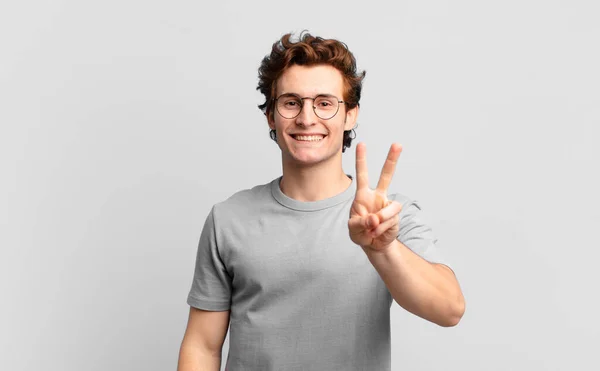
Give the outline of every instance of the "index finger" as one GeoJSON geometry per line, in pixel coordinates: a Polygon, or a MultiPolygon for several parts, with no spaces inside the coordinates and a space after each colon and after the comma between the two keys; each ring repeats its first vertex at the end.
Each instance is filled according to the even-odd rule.
{"type": "Polygon", "coordinates": [[[356,147],[356,173],[357,191],[361,189],[369,187],[368,174],[367,164],[366,157],[366,145],[361,142],[356,147]]]}
{"type": "Polygon", "coordinates": [[[388,155],[383,167],[378,183],[376,190],[381,193],[386,193],[389,186],[393,177],[398,159],[402,150],[402,145],[395,143],[393,143],[390,148],[388,155]]]}

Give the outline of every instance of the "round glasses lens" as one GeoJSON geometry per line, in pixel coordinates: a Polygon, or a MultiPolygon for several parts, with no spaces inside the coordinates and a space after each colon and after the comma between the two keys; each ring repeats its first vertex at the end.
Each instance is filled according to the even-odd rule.
{"type": "Polygon", "coordinates": [[[333,117],[337,112],[339,107],[338,98],[331,96],[317,96],[314,101],[314,106],[315,114],[322,119],[329,119],[333,117]]]}
{"type": "Polygon", "coordinates": [[[291,95],[285,95],[278,98],[276,107],[280,115],[285,118],[289,119],[294,118],[299,115],[302,108],[302,101],[298,97],[291,95]]]}

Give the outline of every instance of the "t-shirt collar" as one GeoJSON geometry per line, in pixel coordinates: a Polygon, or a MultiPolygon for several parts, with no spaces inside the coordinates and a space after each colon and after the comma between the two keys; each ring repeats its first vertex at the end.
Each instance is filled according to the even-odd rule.
{"type": "Polygon", "coordinates": [[[317,201],[306,202],[293,199],[284,194],[281,190],[280,183],[282,176],[275,179],[271,182],[271,192],[276,201],[280,203],[282,206],[299,211],[317,211],[332,207],[348,200],[355,195],[356,189],[355,181],[351,175],[346,174],[352,181],[349,187],[342,192],[332,197],[317,201]]]}

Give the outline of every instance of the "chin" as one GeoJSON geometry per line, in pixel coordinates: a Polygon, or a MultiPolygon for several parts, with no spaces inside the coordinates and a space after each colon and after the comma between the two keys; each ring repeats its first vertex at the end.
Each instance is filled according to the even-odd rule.
{"type": "Polygon", "coordinates": [[[289,151],[287,155],[289,162],[304,166],[315,165],[325,162],[329,160],[334,156],[330,154],[302,153],[289,153],[289,151]]]}
{"type": "MultiPolygon", "coordinates": [[[[283,153],[283,156],[286,162],[295,164],[301,166],[308,166],[320,164],[332,160],[336,155],[335,151],[331,148],[332,143],[324,143],[320,146],[310,147],[297,146],[294,139],[286,138],[283,143],[285,147],[279,146],[283,153]]],[[[340,154],[341,152],[341,147],[342,143],[340,141],[339,146],[340,154]]],[[[328,135],[325,140],[329,140],[328,135]]]]}

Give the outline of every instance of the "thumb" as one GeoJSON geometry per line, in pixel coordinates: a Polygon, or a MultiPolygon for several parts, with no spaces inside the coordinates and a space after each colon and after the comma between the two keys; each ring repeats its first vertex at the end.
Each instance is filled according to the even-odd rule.
{"type": "Polygon", "coordinates": [[[374,214],[370,214],[365,217],[365,228],[368,229],[372,229],[377,227],[379,223],[378,224],[378,219],[376,215],[374,214]]]}

